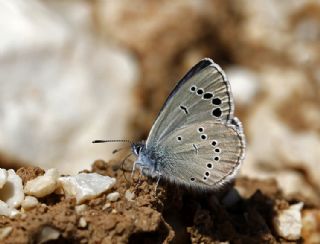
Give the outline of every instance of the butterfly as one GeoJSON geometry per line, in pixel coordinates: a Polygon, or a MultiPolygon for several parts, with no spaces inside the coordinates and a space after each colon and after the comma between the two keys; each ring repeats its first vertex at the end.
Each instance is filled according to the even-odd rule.
{"type": "Polygon", "coordinates": [[[199,189],[216,189],[232,179],[238,171],[245,157],[245,138],[242,125],[238,118],[234,117],[234,103],[229,82],[223,70],[209,58],[205,58],[196,64],[178,83],[166,100],[155,121],[145,142],[131,143],[131,148],[137,159],[134,163],[134,167],[138,166],[143,174],[153,178],[164,179],[173,183],[199,189]]]}

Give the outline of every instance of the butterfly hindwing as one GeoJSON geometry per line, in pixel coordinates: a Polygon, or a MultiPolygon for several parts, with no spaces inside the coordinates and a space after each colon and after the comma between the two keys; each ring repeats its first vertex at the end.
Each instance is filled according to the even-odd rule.
{"type": "Polygon", "coordinates": [[[225,124],[211,120],[204,121],[188,125],[176,130],[166,137],[156,150],[163,152],[163,164],[159,173],[170,180],[178,183],[185,184],[198,188],[208,188],[213,189],[218,187],[224,182],[231,178],[237,171],[244,157],[244,150],[245,146],[244,137],[241,124],[236,118],[234,124],[225,124]]]}
{"type": "Polygon", "coordinates": [[[196,122],[208,120],[226,122],[233,118],[233,102],[229,84],[224,73],[221,68],[210,59],[203,59],[189,71],[181,81],[177,85],[168,98],[160,112],[151,130],[148,138],[146,142],[147,146],[159,144],[168,135],[176,129],[196,122]]]}

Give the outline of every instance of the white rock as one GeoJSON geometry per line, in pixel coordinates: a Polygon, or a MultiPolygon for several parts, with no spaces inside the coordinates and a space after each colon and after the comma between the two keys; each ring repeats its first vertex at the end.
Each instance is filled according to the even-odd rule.
{"type": "Polygon", "coordinates": [[[79,227],[84,228],[87,226],[87,222],[84,217],[81,217],[79,220],[78,225],[79,227]]]}
{"type": "Polygon", "coordinates": [[[18,215],[19,213],[19,211],[11,207],[6,203],[0,200],[0,215],[2,215],[10,217],[14,217],[18,215]]]}
{"type": "Polygon", "coordinates": [[[45,174],[27,182],[24,188],[24,192],[29,195],[32,195],[38,197],[43,197],[50,194],[55,191],[58,185],[57,180],[59,176],[59,172],[55,169],[48,169],[45,174]]]}
{"type": "Polygon", "coordinates": [[[18,210],[13,208],[11,211],[11,213],[9,217],[12,218],[14,218],[18,216],[21,216],[21,212],[18,210]]]}
{"type": "Polygon", "coordinates": [[[302,223],[301,216],[301,210],[303,206],[302,202],[295,204],[292,205],[287,209],[279,211],[277,215],[274,217],[273,221],[274,227],[279,236],[280,236],[288,240],[298,240],[301,236],[302,223]]]}
{"type": "Polygon", "coordinates": [[[2,169],[1,167],[0,172],[0,189],[3,187],[6,182],[8,174],[7,173],[6,169],[2,169]]]}
{"type": "Polygon", "coordinates": [[[58,181],[61,185],[67,195],[75,196],[77,203],[81,203],[87,200],[92,199],[111,188],[115,183],[117,179],[107,176],[103,176],[99,174],[95,173],[80,173],[79,175],[73,176],[60,177],[58,181]]]}
{"type": "Polygon", "coordinates": [[[8,206],[12,208],[16,208],[19,207],[24,198],[24,194],[23,190],[22,179],[16,174],[14,170],[10,169],[7,171],[8,177],[7,175],[7,180],[6,182],[0,191],[0,200],[4,201],[8,206]]]}
{"type": "Polygon", "coordinates": [[[134,192],[132,192],[128,190],[126,190],[125,194],[125,198],[129,201],[133,201],[133,200],[135,196],[134,192]]]}
{"type": "Polygon", "coordinates": [[[10,226],[6,226],[8,227],[4,227],[0,228],[0,240],[1,240],[5,239],[12,231],[14,229],[10,226]]]}
{"type": "Polygon", "coordinates": [[[55,240],[59,238],[60,234],[60,232],[54,228],[49,226],[44,226],[39,235],[36,243],[44,243],[50,240],[55,240]]]}
{"type": "Polygon", "coordinates": [[[111,192],[113,193],[109,193],[107,196],[107,199],[112,202],[114,202],[118,200],[120,196],[119,192],[111,192]]]}
{"type": "Polygon", "coordinates": [[[77,205],[75,208],[76,213],[79,214],[80,214],[88,208],[89,207],[85,204],[80,204],[82,205],[77,205]]]}
{"type": "Polygon", "coordinates": [[[107,202],[102,208],[102,210],[105,210],[111,207],[111,206],[110,202],[107,202]]]}
{"type": "Polygon", "coordinates": [[[24,200],[23,200],[21,205],[23,209],[27,210],[30,209],[34,208],[39,203],[37,198],[36,198],[32,196],[26,196],[24,200]]]}
{"type": "Polygon", "coordinates": [[[0,200],[0,215],[8,216],[12,215],[11,214],[12,209],[4,202],[0,200]]]}
{"type": "Polygon", "coordinates": [[[111,138],[117,136],[121,137],[125,136],[134,101],[132,89],[135,85],[136,70],[135,61],[124,47],[120,48],[107,41],[103,41],[93,30],[94,23],[92,22],[93,2],[89,1],[48,2],[36,0],[29,0],[28,4],[20,0],[11,0],[8,2],[0,1],[0,28],[1,32],[0,45],[0,64],[2,72],[0,72],[0,108],[1,112],[0,129],[0,151],[7,152],[17,157],[30,162],[37,162],[37,166],[44,168],[56,167],[63,172],[74,174],[83,169],[90,167],[92,161],[98,157],[110,158],[113,145],[91,145],[87,142],[101,135],[107,135],[111,138]],[[117,123],[112,119],[117,117],[117,123]]]}

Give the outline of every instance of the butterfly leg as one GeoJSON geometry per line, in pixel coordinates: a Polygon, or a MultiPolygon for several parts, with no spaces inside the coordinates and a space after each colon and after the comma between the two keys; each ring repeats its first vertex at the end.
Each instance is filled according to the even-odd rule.
{"type": "Polygon", "coordinates": [[[157,179],[155,187],[155,192],[157,192],[157,187],[158,187],[161,176],[161,174],[158,170],[157,172],[157,179]]]}
{"type": "Polygon", "coordinates": [[[131,174],[131,177],[132,179],[135,171],[136,165],[136,161],[134,161],[131,174]]]}

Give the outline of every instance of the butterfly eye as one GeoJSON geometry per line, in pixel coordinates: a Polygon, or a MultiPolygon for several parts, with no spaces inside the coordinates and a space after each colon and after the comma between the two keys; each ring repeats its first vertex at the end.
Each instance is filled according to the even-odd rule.
{"type": "Polygon", "coordinates": [[[217,145],[217,141],[213,140],[211,144],[212,144],[213,148],[214,147],[217,145]]]}
{"type": "Polygon", "coordinates": [[[141,147],[140,146],[136,146],[135,149],[136,154],[139,155],[141,150],[141,147]]]}
{"type": "Polygon", "coordinates": [[[205,174],[205,176],[209,177],[210,176],[210,172],[206,171],[205,174]]]}
{"type": "Polygon", "coordinates": [[[220,148],[216,148],[215,151],[216,153],[220,153],[221,152],[220,148]]]}
{"type": "Polygon", "coordinates": [[[221,159],[217,156],[215,157],[214,158],[215,161],[219,161],[221,159]]]}
{"type": "Polygon", "coordinates": [[[212,164],[210,163],[208,163],[207,166],[207,168],[211,169],[212,168],[212,164]]]}
{"type": "Polygon", "coordinates": [[[191,181],[195,181],[195,178],[193,177],[190,178],[191,181]]]}
{"type": "Polygon", "coordinates": [[[201,133],[205,130],[204,129],[203,127],[199,127],[198,130],[199,133],[201,133]]]}
{"type": "Polygon", "coordinates": [[[183,139],[181,138],[183,137],[179,136],[177,138],[178,141],[181,141],[183,139]]]}

